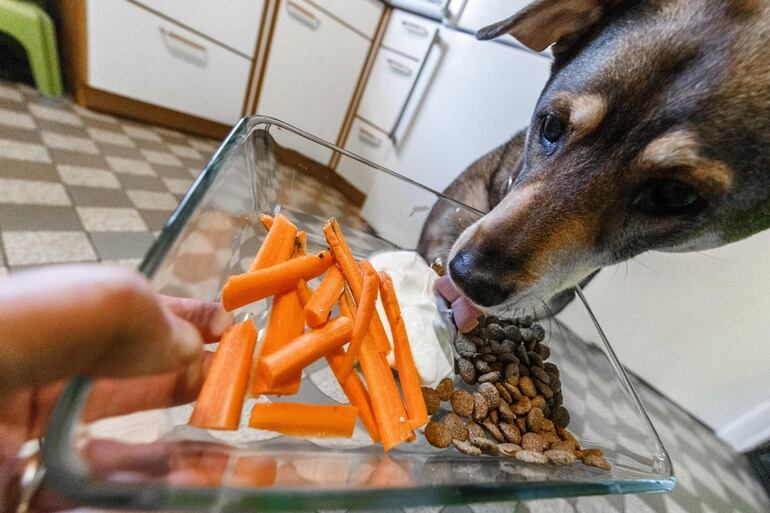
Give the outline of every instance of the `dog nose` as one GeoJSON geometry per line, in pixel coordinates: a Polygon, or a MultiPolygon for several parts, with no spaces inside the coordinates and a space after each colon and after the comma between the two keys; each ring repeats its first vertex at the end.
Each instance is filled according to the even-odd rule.
{"type": "Polygon", "coordinates": [[[479,305],[489,307],[503,303],[512,291],[485,277],[484,269],[479,264],[478,254],[472,250],[465,249],[458,252],[452,259],[449,264],[450,276],[454,282],[468,298],[479,305]]]}

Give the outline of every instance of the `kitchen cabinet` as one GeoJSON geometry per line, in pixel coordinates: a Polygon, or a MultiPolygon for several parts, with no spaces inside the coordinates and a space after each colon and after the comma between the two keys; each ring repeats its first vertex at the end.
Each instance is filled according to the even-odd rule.
{"type": "MultiPolygon", "coordinates": [[[[364,156],[438,191],[442,190],[473,161],[494,148],[528,125],[538,97],[549,75],[550,60],[541,55],[493,42],[479,42],[471,35],[440,25],[437,39],[429,53],[411,94],[401,106],[394,102],[394,109],[405,109],[396,129],[364,122],[354,125],[345,145],[354,152],[365,150],[364,156]],[[377,136],[378,148],[366,147],[361,135],[361,127],[377,136]]],[[[367,199],[361,209],[365,219],[386,238],[392,238],[406,247],[415,247],[423,220],[427,215],[426,208],[412,214],[412,222],[396,227],[388,219],[379,206],[371,205],[367,199]]],[[[371,178],[360,164],[350,159],[342,158],[336,171],[364,193],[380,185],[381,177],[371,178]]],[[[394,199],[409,191],[383,177],[394,199]]],[[[379,95],[383,104],[392,105],[385,97],[389,93],[381,88],[379,95]]],[[[379,87],[370,81],[366,89],[379,87]]]]}
{"type": "MultiPolygon", "coordinates": [[[[336,141],[341,130],[371,44],[370,40],[326,12],[303,0],[281,0],[274,30],[256,113],[275,117],[331,142],[336,141]]],[[[296,137],[277,128],[273,133],[278,142],[324,165],[328,164],[332,154],[330,150],[296,137]]]]}
{"type": "Polygon", "coordinates": [[[193,2],[186,0],[134,0],[139,3],[217,41],[238,52],[249,57],[253,56],[255,49],[259,25],[266,0],[228,0],[224,2],[217,0],[197,0],[193,2]]]}
{"type": "Polygon", "coordinates": [[[87,5],[87,83],[88,87],[228,125],[234,124],[240,117],[251,61],[244,57],[202,37],[135,4],[124,0],[90,0],[87,5]]]}
{"type": "Polygon", "coordinates": [[[314,0],[314,5],[325,10],[331,15],[363,34],[368,38],[372,38],[377,30],[384,7],[383,3],[379,0],[314,0]]]}

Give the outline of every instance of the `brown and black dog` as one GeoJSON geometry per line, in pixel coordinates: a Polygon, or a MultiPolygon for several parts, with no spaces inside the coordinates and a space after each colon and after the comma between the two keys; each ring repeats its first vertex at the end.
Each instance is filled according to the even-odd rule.
{"type": "Polygon", "coordinates": [[[446,195],[489,213],[470,227],[459,224],[451,217],[455,207],[444,201],[435,206],[423,230],[419,250],[430,261],[437,257],[448,258],[451,280],[478,306],[535,305],[549,299],[555,311],[571,300],[573,287],[602,268],[650,250],[677,252],[711,248],[733,242],[770,227],[770,0],[538,0],[517,14],[478,32],[478,39],[490,39],[509,32],[530,49],[540,51],[553,44],[554,59],[551,76],[537,104],[530,127],[474,163],[448,187],[446,195]]]}

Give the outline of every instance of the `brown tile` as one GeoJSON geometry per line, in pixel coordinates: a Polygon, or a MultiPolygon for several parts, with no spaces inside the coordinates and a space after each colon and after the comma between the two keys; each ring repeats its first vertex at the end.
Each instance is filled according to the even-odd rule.
{"type": "Polygon", "coordinates": [[[102,260],[110,260],[142,257],[147,251],[154,241],[152,234],[145,232],[101,232],[101,233],[91,233],[91,239],[96,250],[99,256],[102,260]]]}
{"type": "Polygon", "coordinates": [[[181,167],[176,167],[166,166],[158,164],[152,164],[153,168],[159,176],[163,177],[172,178],[189,178],[190,174],[187,168],[181,167]]]}
{"type": "Polygon", "coordinates": [[[50,163],[34,162],[18,160],[0,159],[0,177],[5,178],[12,178],[51,181],[59,181],[60,179],[55,169],[54,165],[50,163]]]}
{"type": "Polygon", "coordinates": [[[172,212],[165,210],[145,210],[139,209],[140,214],[145,221],[151,231],[161,230],[164,227],[172,212]]]}
{"type": "Polygon", "coordinates": [[[117,130],[120,126],[119,122],[112,122],[100,119],[96,119],[91,117],[85,116],[81,116],[86,126],[89,127],[102,129],[109,130],[117,130]]]}
{"type": "Polygon", "coordinates": [[[89,134],[85,131],[85,127],[59,123],[49,120],[36,118],[37,124],[40,130],[71,136],[89,138],[89,134]]]}
{"type": "Polygon", "coordinates": [[[0,139],[7,139],[21,142],[42,144],[42,140],[37,130],[33,130],[21,129],[0,124],[0,139]]]}
{"type": "Polygon", "coordinates": [[[0,97],[0,108],[1,108],[23,112],[27,112],[27,108],[25,103],[13,101],[6,98],[0,97]]]}
{"type": "Polygon", "coordinates": [[[137,175],[131,175],[123,173],[115,173],[124,188],[129,189],[137,189],[159,191],[166,191],[167,188],[163,182],[157,177],[137,175]]]}
{"type": "Polygon", "coordinates": [[[134,141],[139,148],[142,149],[157,151],[168,151],[167,145],[163,142],[155,141],[140,139],[135,138],[134,141]]]}
{"type": "Polygon", "coordinates": [[[55,163],[59,164],[86,167],[108,169],[107,163],[102,156],[93,154],[70,151],[55,149],[48,149],[55,163]]]}
{"type": "Polygon", "coordinates": [[[55,231],[84,230],[74,208],[67,206],[14,205],[0,205],[0,229],[7,231],[18,231],[41,230],[55,231]]]}
{"type": "Polygon", "coordinates": [[[93,207],[132,207],[133,205],[123,190],[119,189],[110,189],[93,187],[73,186],[68,186],[69,191],[76,206],[93,207]]]}
{"type": "Polygon", "coordinates": [[[127,147],[114,145],[101,142],[96,142],[97,146],[103,155],[114,156],[122,158],[127,158],[139,160],[145,160],[143,156],[138,151],[136,148],[127,147]]]}

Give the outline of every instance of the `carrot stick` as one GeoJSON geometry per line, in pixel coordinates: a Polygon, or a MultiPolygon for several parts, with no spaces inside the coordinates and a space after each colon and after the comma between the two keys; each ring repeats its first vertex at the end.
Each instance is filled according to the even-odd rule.
{"type": "Polygon", "coordinates": [[[312,290],[305,280],[300,280],[297,286],[298,297],[303,308],[306,306],[313,294],[312,290]]]}
{"type": "Polygon", "coordinates": [[[427,410],[421,389],[421,381],[415,365],[408,336],[392,281],[389,275],[384,272],[378,273],[381,298],[393,335],[396,366],[411,426],[414,430],[428,423],[427,410]]]}
{"type": "Polygon", "coordinates": [[[317,327],[326,322],[333,307],[342,292],[344,281],[342,276],[337,267],[333,266],[329,270],[323,280],[304,307],[304,319],[311,328],[317,327]]]}
{"type": "Polygon", "coordinates": [[[260,355],[255,361],[251,392],[255,395],[265,394],[286,395],[296,394],[300,388],[301,378],[301,368],[286,379],[273,385],[269,385],[261,374],[256,372],[259,362],[263,358],[275,352],[288,343],[304,333],[304,321],[302,315],[302,307],[300,303],[297,290],[292,290],[287,293],[276,295],[274,299],[267,326],[265,328],[260,355]]]}
{"type": "Polygon", "coordinates": [[[265,229],[269,231],[271,228],[274,222],[274,218],[268,214],[260,213],[259,216],[259,220],[265,229]]]}
{"type": "Polygon", "coordinates": [[[254,260],[249,268],[250,272],[265,268],[287,260],[292,256],[297,229],[295,225],[288,220],[284,215],[278,214],[271,226],[254,260]]]}
{"type": "Polygon", "coordinates": [[[340,370],[345,359],[345,352],[341,347],[335,349],[326,356],[327,362],[337,378],[351,405],[358,409],[358,415],[374,443],[378,443],[381,439],[372,408],[371,400],[369,394],[357,373],[351,373],[345,380],[341,379],[340,370]]]}
{"type": "MultiPolygon", "coordinates": [[[[345,240],[340,227],[336,219],[331,219],[324,225],[324,232],[332,253],[342,274],[349,286],[357,303],[360,302],[363,285],[363,278],[360,270],[350,249],[345,240]]],[[[388,353],[391,349],[388,338],[378,314],[375,311],[370,324],[370,333],[376,345],[381,352],[388,353]]]]}
{"type": "Polygon", "coordinates": [[[329,321],[321,327],[310,331],[296,338],[273,353],[260,358],[258,369],[264,380],[268,383],[280,383],[297,371],[301,371],[304,367],[338,347],[349,341],[352,333],[353,323],[348,317],[340,316],[329,321]]]}
{"type": "Polygon", "coordinates": [[[316,255],[310,255],[296,258],[265,268],[235,276],[231,276],[227,281],[222,291],[222,302],[225,309],[229,311],[272,295],[283,293],[295,288],[300,279],[311,279],[321,274],[333,264],[333,257],[326,251],[322,251],[316,255]]]}
{"type": "Polygon", "coordinates": [[[354,326],[351,341],[347,350],[344,364],[340,370],[340,374],[337,376],[342,382],[349,376],[353,369],[354,364],[359,353],[362,342],[368,331],[374,313],[378,290],[378,281],[376,273],[369,263],[364,261],[361,266],[365,270],[365,274],[361,298],[355,316],[354,326]]]}
{"type": "Polygon", "coordinates": [[[195,405],[188,424],[203,428],[236,430],[238,427],[248,381],[250,365],[256,342],[257,332],[252,321],[248,319],[226,330],[213,357],[208,373],[195,405]]]}
{"type": "Polygon", "coordinates": [[[355,426],[357,415],[357,409],[351,406],[335,405],[314,405],[298,403],[256,403],[250,416],[249,425],[254,428],[274,431],[294,436],[329,437],[351,437],[355,426]]]}

